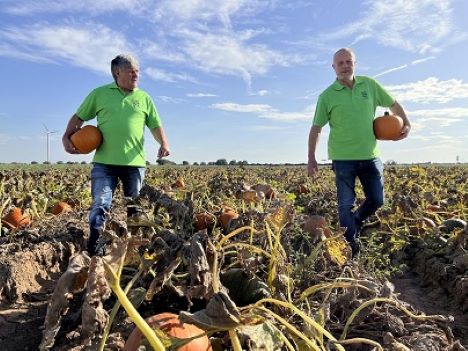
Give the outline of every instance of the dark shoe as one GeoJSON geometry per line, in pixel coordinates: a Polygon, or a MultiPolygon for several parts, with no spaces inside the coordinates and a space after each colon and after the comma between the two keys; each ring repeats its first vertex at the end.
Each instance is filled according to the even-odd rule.
{"type": "Polygon", "coordinates": [[[360,255],[360,242],[357,238],[355,241],[350,243],[351,248],[352,252],[352,259],[354,260],[358,260],[360,255]]]}

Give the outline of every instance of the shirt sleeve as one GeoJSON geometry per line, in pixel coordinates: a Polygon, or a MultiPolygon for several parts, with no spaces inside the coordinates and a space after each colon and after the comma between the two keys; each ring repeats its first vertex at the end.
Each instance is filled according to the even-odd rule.
{"type": "Polygon", "coordinates": [[[374,85],[376,94],[375,93],[376,101],[376,105],[378,106],[385,107],[389,107],[393,105],[395,101],[395,98],[387,92],[387,91],[380,83],[375,80],[373,80],[374,85]]]}
{"type": "Polygon", "coordinates": [[[328,123],[330,118],[327,107],[326,100],[322,94],[321,94],[318,99],[315,111],[315,113],[313,121],[313,125],[316,125],[322,127],[328,123]]]}
{"type": "Polygon", "coordinates": [[[162,126],[162,123],[155,105],[151,97],[148,96],[148,112],[146,118],[146,126],[151,129],[157,128],[162,126]]]}
{"type": "Polygon", "coordinates": [[[97,112],[96,109],[96,90],[93,90],[84,100],[79,107],[76,113],[76,114],[81,120],[86,121],[90,120],[96,117],[97,112]]]}

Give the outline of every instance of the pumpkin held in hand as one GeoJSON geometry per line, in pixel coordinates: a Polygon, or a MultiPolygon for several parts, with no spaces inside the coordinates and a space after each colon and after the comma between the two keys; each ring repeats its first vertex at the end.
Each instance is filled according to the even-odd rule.
{"type": "Polygon", "coordinates": [[[374,132],[376,139],[381,140],[395,140],[399,138],[401,134],[401,131],[403,127],[403,122],[402,118],[396,115],[391,115],[386,111],[383,116],[375,118],[373,124],[374,132]]]}
{"type": "MultiPolygon", "coordinates": [[[[161,313],[146,319],[147,323],[152,327],[157,327],[169,336],[180,339],[192,338],[205,332],[194,325],[187,323],[181,323],[179,319],[178,315],[170,313],[161,313]]],[[[191,341],[178,349],[178,351],[212,351],[211,344],[206,334],[191,341]]],[[[123,351],[137,351],[141,343],[142,333],[138,328],[135,328],[130,335],[125,344],[123,351]]]]}
{"type": "Polygon", "coordinates": [[[94,150],[98,148],[101,144],[102,140],[102,135],[98,128],[92,125],[88,125],[78,130],[78,131],[71,135],[70,139],[75,147],[80,153],[85,154],[89,153],[94,150]]]}

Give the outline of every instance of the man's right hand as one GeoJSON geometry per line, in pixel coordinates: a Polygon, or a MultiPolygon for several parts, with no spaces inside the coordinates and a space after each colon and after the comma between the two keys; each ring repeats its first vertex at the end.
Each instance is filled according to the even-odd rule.
{"type": "Polygon", "coordinates": [[[69,137],[63,136],[62,139],[62,143],[64,147],[65,151],[71,154],[80,154],[80,153],[75,147],[71,141],[69,137]]]}
{"type": "Polygon", "coordinates": [[[318,165],[315,159],[309,159],[308,164],[308,175],[311,177],[313,177],[317,174],[318,170],[318,165]]]}

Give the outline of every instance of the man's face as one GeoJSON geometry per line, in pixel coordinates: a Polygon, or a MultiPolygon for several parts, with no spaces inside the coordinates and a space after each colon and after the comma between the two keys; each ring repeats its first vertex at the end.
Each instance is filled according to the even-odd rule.
{"type": "Polygon", "coordinates": [[[118,86],[122,89],[128,91],[132,91],[136,88],[138,84],[139,74],[139,67],[127,66],[116,70],[116,81],[118,86]]]}
{"type": "Polygon", "coordinates": [[[354,76],[355,59],[351,53],[346,51],[341,51],[335,54],[333,63],[332,67],[335,69],[336,75],[339,80],[352,80],[354,76]]]}

